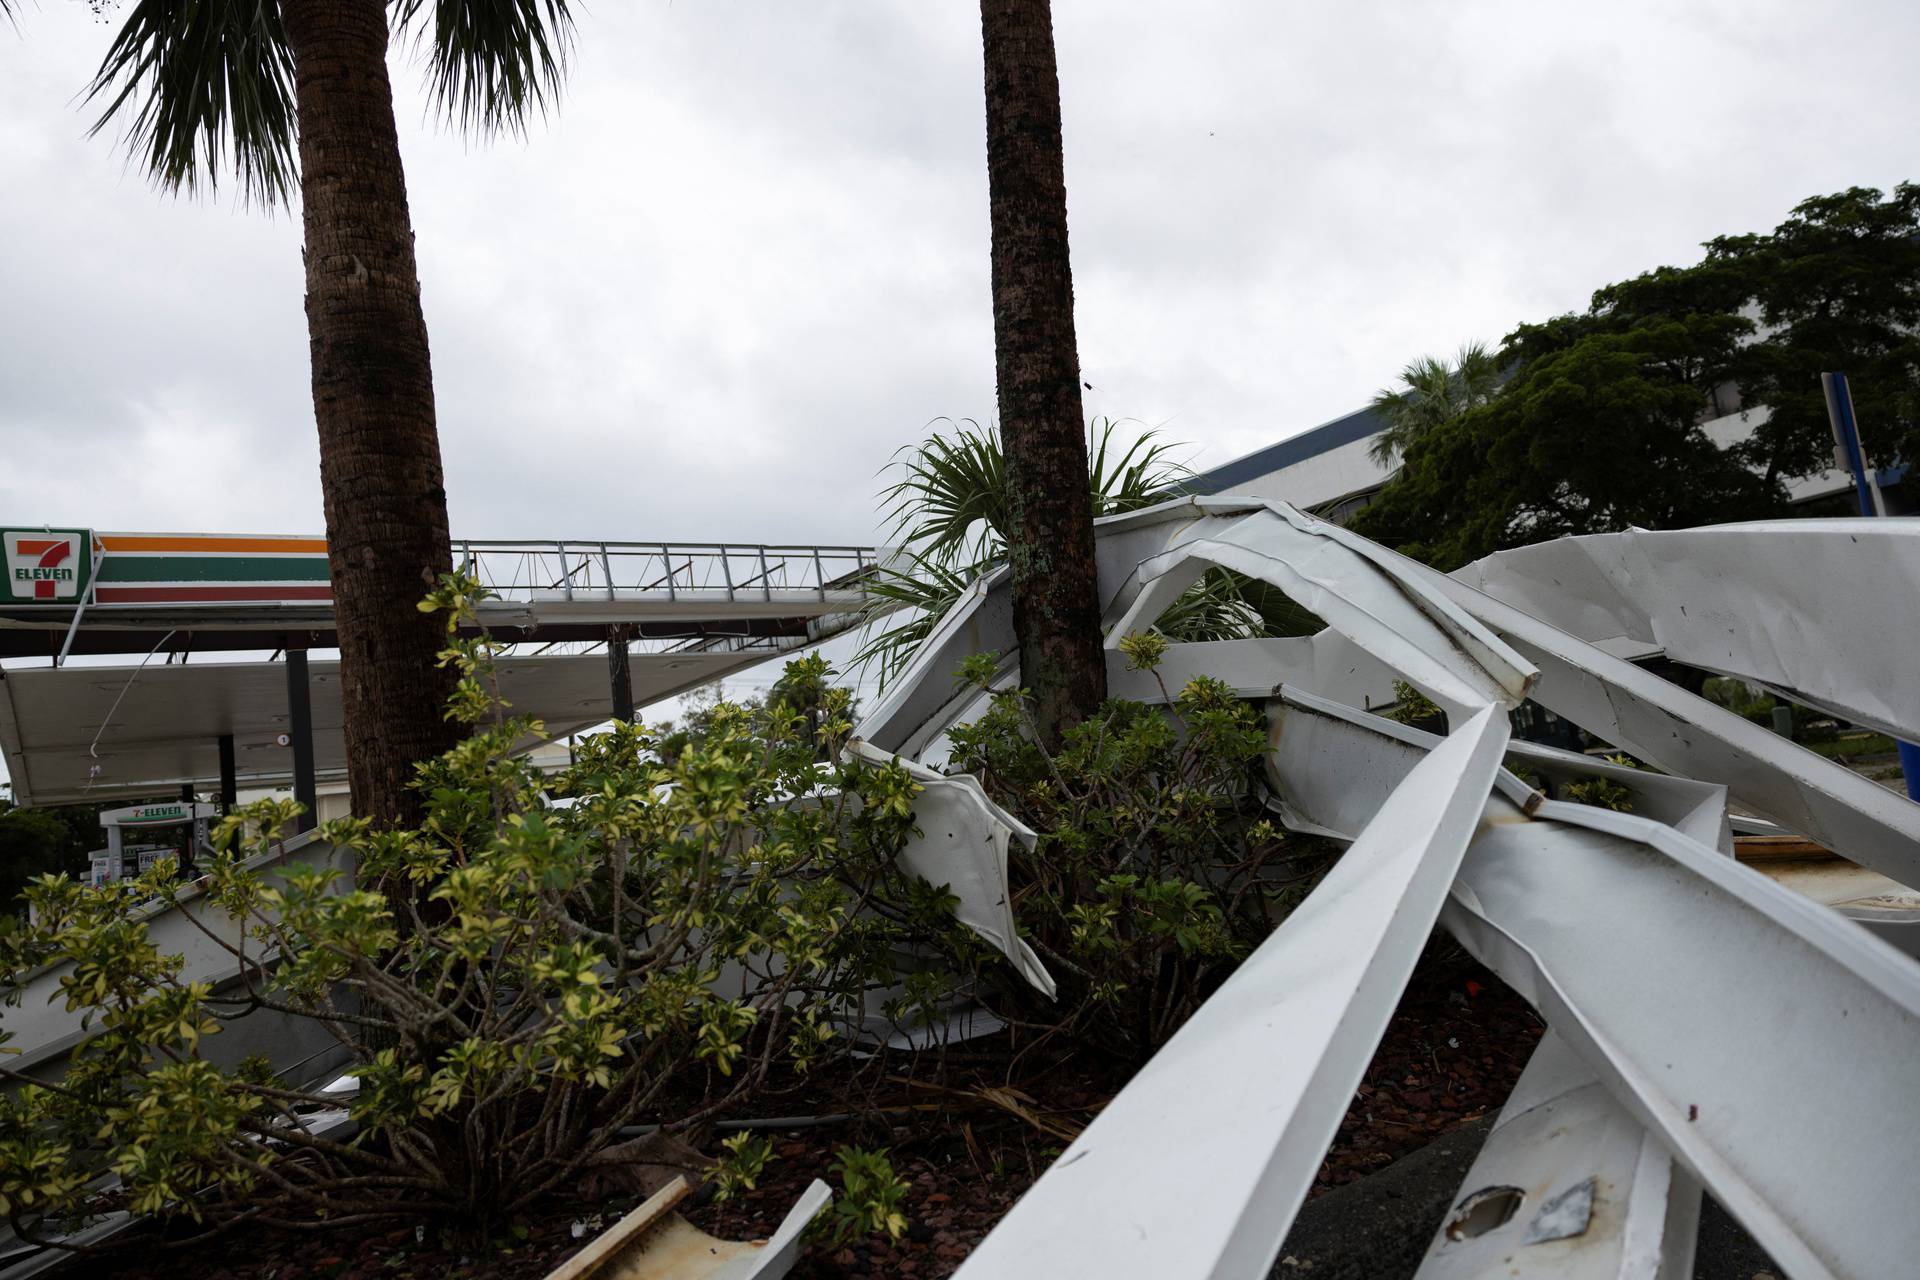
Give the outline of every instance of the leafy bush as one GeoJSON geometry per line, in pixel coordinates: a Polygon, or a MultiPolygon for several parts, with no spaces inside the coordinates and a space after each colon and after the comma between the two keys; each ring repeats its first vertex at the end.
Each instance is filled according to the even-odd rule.
{"type": "Polygon", "coordinates": [[[1395,704],[1386,717],[1404,725],[1444,729],[1444,715],[1441,708],[1408,682],[1396,679],[1394,683],[1395,704]]]}
{"type": "Polygon", "coordinates": [[[902,1210],[909,1187],[894,1171],[885,1148],[873,1152],[845,1146],[836,1151],[830,1169],[841,1188],[822,1224],[826,1237],[836,1245],[857,1237],[883,1233],[895,1241],[907,1230],[907,1220],[902,1210]]]}
{"type": "MultiPolygon", "coordinates": [[[[320,837],[355,854],[357,882],[296,862],[270,874],[259,865],[298,806],[264,801],[222,825],[202,882],[208,928],[232,921],[237,981],[218,990],[182,977],[182,961],[155,948],[137,904],[183,892],[170,863],[137,882],[92,889],[49,875],[31,886],[34,920],[0,933],[0,964],[14,985],[34,966],[64,962],[63,995],[92,1028],[57,1082],[35,1083],[8,1071],[14,1089],[0,1103],[0,1208],[29,1240],[113,1206],[189,1219],[202,1235],[247,1221],[304,1225],[426,1218],[475,1239],[616,1153],[621,1128],[647,1121],[681,1133],[737,1105],[778,1072],[806,1072],[843,1056],[868,990],[888,984],[901,947],[952,944],[951,898],[902,876],[893,861],[912,831],[915,783],[901,768],[826,764],[851,733],[846,692],[828,688],[825,662],[793,663],[784,692],[758,713],[717,705],[698,736],[667,744],[641,726],[623,725],[582,743],[566,771],[544,778],[513,750],[540,726],[507,713],[492,682],[493,642],[466,637],[480,588],[455,574],[421,607],[444,612],[459,685],[449,713],[472,727],[469,739],[417,772],[427,814],[418,829],[373,831],[360,819],[326,824],[320,837]],[[301,1125],[302,1111],[339,1103],[253,1060],[225,1068],[205,1053],[226,1020],[239,1015],[311,1020],[339,1041],[358,1081],[351,1138],[316,1136],[301,1125]]],[[[761,1162],[745,1145],[731,1153],[735,1181],[749,1186],[761,1162]]]]}
{"type": "MultiPolygon", "coordinates": [[[[1567,785],[1564,798],[1576,803],[1621,812],[1631,812],[1634,808],[1631,788],[1603,775],[1595,775],[1567,785]]],[[[1621,754],[1607,756],[1607,763],[1620,767],[1633,769],[1639,767],[1633,759],[1621,754]]]]}
{"type": "MultiPolygon", "coordinates": [[[[1333,854],[1327,842],[1282,835],[1263,815],[1260,774],[1268,739],[1262,716],[1219,681],[1199,677],[1168,698],[1167,708],[1109,699],[1096,717],[1070,730],[1058,754],[1037,744],[1021,690],[998,693],[981,719],[952,731],[952,769],[976,774],[993,798],[1040,834],[1033,852],[1016,847],[1010,860],[1017,919],[1061,985],[1058,1004],[1050,1007],[1009,986],[1001,997],[1016,1025],[1042,1027],[1137,1062],[1158,1048],[1324,872],[1333,854]]],[[[1150,634],[1126,637],[1120,647],[1135,668],[1153,669],[1166,651],[1163,638],[1150,634]]],[[[962,678],[982,687],[990,685],[996,662],[983,654],[963,665],[962,678]]]]}

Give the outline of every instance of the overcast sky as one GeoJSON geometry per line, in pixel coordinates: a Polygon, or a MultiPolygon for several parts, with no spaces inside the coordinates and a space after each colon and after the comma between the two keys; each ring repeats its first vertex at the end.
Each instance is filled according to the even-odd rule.
{"type": "MultiPolygon", "coordinates": [[[[1056,0],[1079,334],[1090,412],[1160,424],[1210,466],[1359,406],[1408,359],[1584,304],[1594,287],[1662,263],[1692,260],[1707,236],[1768,228],[1805,195],[1918,177],[1920,4],[1878,3],[1333,4],[1056,0]]],[[[416,63],[397,54],[396,81],[456,536],[848,542],[873,536],[875,470],[937,417],[994,414],[978,9],[960,0],[602,0],[581,14],[575,70],[561,110],[523,139],[471,143],[428,116],[416,63]]],[[[0,42],[0,520],[116,529],[318,531],[322,523],[304,329],[298,217],[156,194],[75,99],[112,32],[76,0],[38,0],[0,42]]]]}

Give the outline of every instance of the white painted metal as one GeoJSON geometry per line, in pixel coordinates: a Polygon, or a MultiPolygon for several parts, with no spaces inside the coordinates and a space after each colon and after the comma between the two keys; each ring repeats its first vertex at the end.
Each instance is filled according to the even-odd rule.
{"type": "Polygon", "coordinates": [[[1509,734],[1504,711],[1487,707],[1416,765],[1335,869],[1091,1124],[976,1250],[958,1274],[971,1280],[1054,1280],[1062,1276],[1239,1278],[1263,1275],[1270,1265],[1402,989],[1491,787],[1509,734]]]}
{"type": "MultiPolygon", "coordinates": [[[[1456,936],[1540,1010],[1635,1117],[1661,1138],[1791,1275],[1856,1279],[1893,1275],[1920,1251],[1920,1218],[1903,1210],[1920,1141],[1920,1103],[1912,1100],[1911,1063],[1920,1059],[1920,966],[1838,915],[1664,825],[1639,816],[1548,800],[1524,811],[1525,786],[1509,775],[1490,801],[1442,918],[1456,936]]],[[[1379,729],[1375,718],[1290,706],[1281,715],[1275,752],[1291,806],[1319,829],[1351,832],[1418,757],[1421,734],[1379,729]],[[1378,740],[1370,769],[1356,768],[1368,731],[1378,740]]]]}
{"type": "Polygon", "coordinates": [[[1149,626],[1209,566],[1226,568],[1272,584],[1423,691],[1457,719],[1489,704],[1518,705],[1537,675],[1527,660],[1432,588],[1424,577],[1355,547],[1342,529],[1278,505],[1227,520],[1217,517],[1195,524],[1168,550],[1141,563],[1136,572],[1144,587],[1109,630],[1110,645],[1131,631],[1149,626]]]}
{"type": "Polygon", "coordinates": [[[993,652],[1005,655],[1015,652],[1011,605],[1010,574],[1002,568],[975,583],[944,615],[904,669],[858,726],[858,736],[889,752],[902,751],[910,738],[956,698],[955,674],[963,661],[974,654],[993,652]]]}
{"type": "MultiPolygon", "coordinates": [[[[144,918],[148,937],[161,954],[183,957],[179,982],[209,982],[217,992],[230,992],[242,973],[231,949],[240,943],[238,925],[196,886],[182,888],[173,905],[158,905],[144,918]]],[[[59,985],[72,966],[58,963],[22,976],[19,1004],[3,1011],[11,1071],[56,1077],[67,1052],[89,1034],[78,1013],[67,1009],[59,985]]],[[[337,1044],[324,1028],[311,1020],[260,1010],[222,1024],[222,1033],[205,1041],[206,1057],[231,1066],[250,1053],[263,1052],[281,1069],[296,1069],[300,1082],[337,1076],[337,1044]]],[[[316,865],[337,868],[336,889],[351,888],[352,854],[307,833],[287,841],[283,849],[249,860],[245,865],[272,880],[289,865],[316,865]]],[[[257,942],[249,940],[249,959],[262,959],[257,942]]]]}
{"type": "Polygon", "coordinates": [[[1424,570],[1464,609],[1510,640],[1542,673],[1532,698],[1559,715],[1673,774],[1725,784],[1732,799],[1903,883],[1920,887],[1920,805],[1654,675],[1469,587],[1424,570]]]}
{"type": "Polygon", "coordinates": [[[1897,736],[1920,737],[1920,681],[1913,677],[1912,656],[1920,628],[1920,518],[1842,519],[1763,522],[1674,531],[1638,530],[1563,539],[1500,552],[1455,572],[1453,577],[1533,617],[1590,642],[1620,638],[1657,646],[1677,662],[1762,683],[1794,699],[1897,736]]]}
{"type": "Polygon", "coordinates": [[[1415,1280],[1479,1280],[1496,1275],[1506,1280],[1692,1280],[1695,1236],[1701,1199],[1700,1185],[1636,1119],[1614,1102],[1598,1079],[1557,1034],[1549,1032],[1539,1045],[1462,1185],[1454,1211],[1440,1226],[1415,1280]],[[1463,1207],[1499,1188],[1518,1194],[1511,1218],[1483,1229],[1461,1212],[1463,1207]]]}
{"type": "Polygon", "coordinates": [[[1019,937],[1010,902],[1006,856],[1011,841],[1016,838],[1032,848],[1036,834],[988,799],[979,781],[967,775],[948,777],[857,740],[849,746],[850,753],[874,766],[900,765],[923,788],[914,800],[914,817],[919,833],[897,857],[901,868],[935,886],[944,885],[957,897],[956,918],[1002,951],[1028,982],[1050,997],[1056,992],[1054,980],[1028,944],[1019,937]]]}

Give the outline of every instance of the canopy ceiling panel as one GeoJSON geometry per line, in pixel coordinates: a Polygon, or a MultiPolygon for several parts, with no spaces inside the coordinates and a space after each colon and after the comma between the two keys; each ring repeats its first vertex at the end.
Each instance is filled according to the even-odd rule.
{"type": "MultiPolygon", "coordinates": [[[[206,791],[220,782],[219,737],[234,737],[237,784],[242,788],[286,787],[291,781],[293,751],[279,740],[291,730],[283,662],[0,669],[0,738],[17,803],[43,805],[173,794],[186,782],[206,791]]],[[[517,713],[538,716],[556,737],[602,722],[612,715],[607,657],[595,654],[508,658],[499,663],[502,692],[517,713]]],[[[668,698],[766,659],[770,650],[729,653],[632,654],[629,665],[637,705],[668,698]]],[[[309,667],[316,776],[322,781],[346,777],[338,661],[312,661],[309,667]]]]}

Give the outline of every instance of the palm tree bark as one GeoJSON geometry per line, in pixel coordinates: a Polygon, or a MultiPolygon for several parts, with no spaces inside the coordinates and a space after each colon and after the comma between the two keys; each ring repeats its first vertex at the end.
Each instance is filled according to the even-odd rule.
{"type": "Polygon", "coordinates": [[[981,0],[992,243],[991,256],[998,404],[1007,463],[1010,515],[1007,537],[1023,683],[1032,693],[1042,740],[1057,745],[1063,730],[1093,714],[1106,692],[1067,230],[1059,86],[1049,0],[981,0]]]}
{"type": "Polygon", "coordinates": [[[452,561],[427,337],[387,66],[388,20],[384,0],[282,0],[284,30],[295,65],[308,327],[331,577],[341,668],[346,753],[354,811],[384,826],[417,818],[418,798],[407,786],[415,762],[438,755],[456,740],[456,728],[442,715],[454,678],[436,665],[444,634],[438,617],[420,612],[416,605],[452,561]]]}

